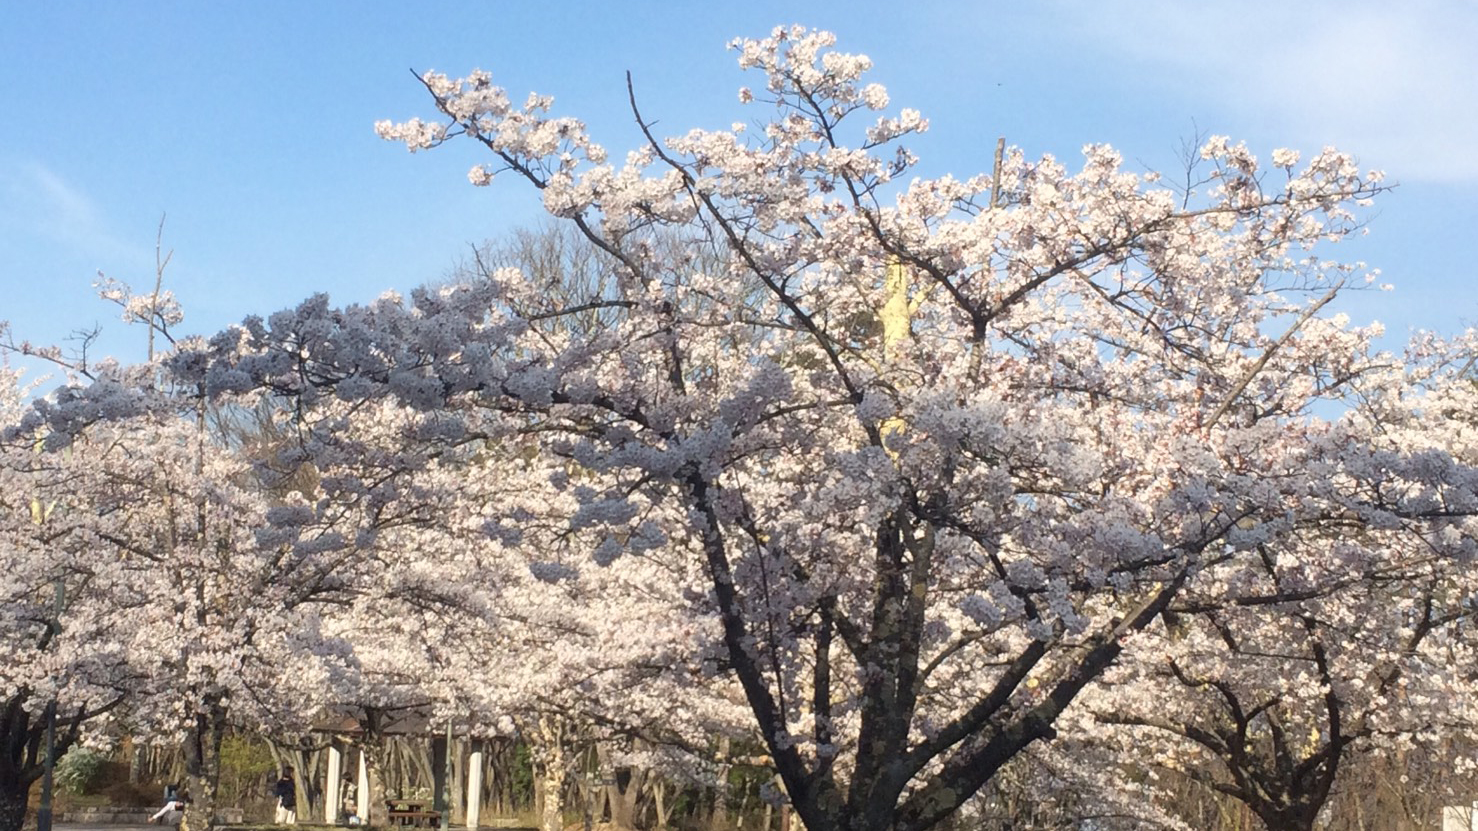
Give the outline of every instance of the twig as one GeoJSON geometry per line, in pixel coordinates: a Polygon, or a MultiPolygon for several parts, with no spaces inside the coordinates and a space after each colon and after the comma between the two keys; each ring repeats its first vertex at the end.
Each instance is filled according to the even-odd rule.
{"type": "Polygon", "coordinates": [[[1333,299],[1344,285],[1344,280],[1339,280],[1323,297],[1304,312],[1284,333],[1277,341],[1270,346],[1242,378],[1204,424],[1203,429],[1209,431],[1266,365],[1276,351],[1287,343],[1292,337],[1312,316],[1333,299]]]}

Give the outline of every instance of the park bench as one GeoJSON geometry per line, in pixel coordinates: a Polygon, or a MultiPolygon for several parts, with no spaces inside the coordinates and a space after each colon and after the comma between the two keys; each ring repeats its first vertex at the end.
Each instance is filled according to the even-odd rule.
{"type": "Polygon", "coordinates": [[[441,812],[427,807],[426,803],[412,800],[387,800],[386,804],[387,812],[387,823],[392,826],[409,827],[429,827],[438,825],[441,817],[441,812]]]}

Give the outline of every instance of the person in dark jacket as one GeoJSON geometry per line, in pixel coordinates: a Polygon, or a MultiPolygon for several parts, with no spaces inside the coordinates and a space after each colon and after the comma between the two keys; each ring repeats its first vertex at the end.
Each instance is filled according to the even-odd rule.
{"type": "Polygon", "coordinates": [[[274,822],[277,824],[296,825],[296,791],[292,767],[284,768],[281,778],[274,784],[273,795],[278,799],[274,822]]]}

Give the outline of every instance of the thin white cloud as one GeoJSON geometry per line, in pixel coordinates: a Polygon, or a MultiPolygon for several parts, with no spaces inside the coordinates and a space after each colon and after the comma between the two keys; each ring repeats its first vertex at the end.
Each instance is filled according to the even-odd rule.
{"type": "Polygon", "coordinates": [[[97,225],[97,211],[92,201],[83,193],[69,185],[47,168],[35,162],[28,162],[22,168],[40,198],[51,210],[46,213],[63,228],[87,227],[97,225]]]}
{"type": "Polygon", "coordinates": [[[6,164],[0,167],[0,180],[5,184],[0,190],[0,237],[29,238],[41,237],[69,248],[74,252],[96,257],[99,264],[132,267],[148,262],[150,256],[144,247],[121,239],[114,231],[95,201],[82,190],[38,161],[30,160],[6,164]]]}
{"type": "Polygon", "coordinates": [[[1152,0],[1133,3],[1056,3],[1052,6],[1072,37],[1111,60],[1115,55],[1155,75],[1147,80],[1187,98],[1205,97],[1210,108],[1226,110],[1293,145],[1312,147],[1334,144],[1402,179],[1478,183],[1478,50],[1471,42],[1478,34],[1478,3],[1462,0],[1406,0],[1402,2],[1246,0],[1231,4],[1152,0]]]}

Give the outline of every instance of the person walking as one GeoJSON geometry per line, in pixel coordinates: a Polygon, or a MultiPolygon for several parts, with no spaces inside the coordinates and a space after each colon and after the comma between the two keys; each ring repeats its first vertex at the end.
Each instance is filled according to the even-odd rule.
{"type": "Polygon", "coordinates": [[[292,767],[285,767],[281,777],[274,786],[273,793],[278,799],[274,822],[280,825],[296,825],[296,791],[292,767]]]}

